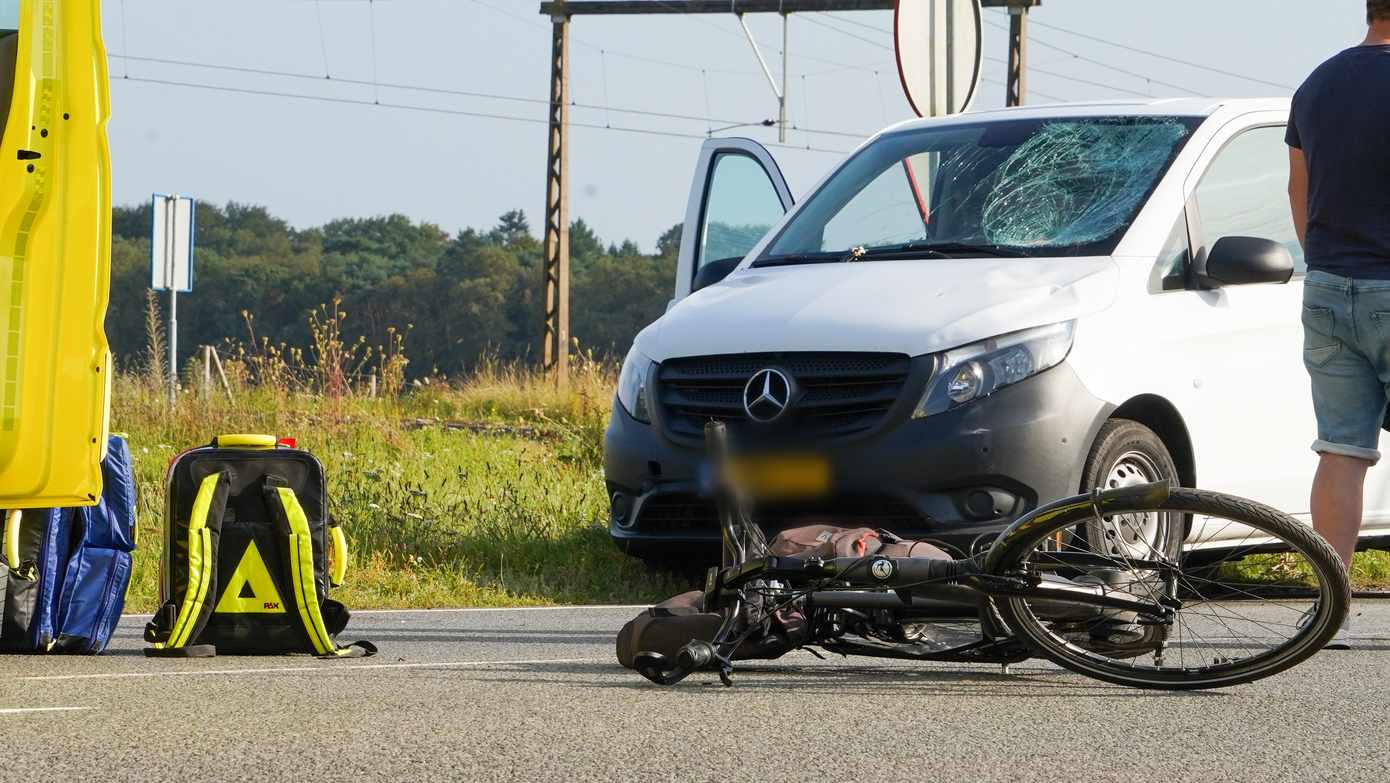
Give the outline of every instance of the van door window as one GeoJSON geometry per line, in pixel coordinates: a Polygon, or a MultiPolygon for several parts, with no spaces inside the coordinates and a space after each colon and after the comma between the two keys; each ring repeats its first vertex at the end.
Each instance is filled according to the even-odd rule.
{"type": "Polygon", "coordinates": [[[1159,291],[1182,290],[1186,288],[1190,259],[1190,247],[1185,213],[1176,222],[1159,254],[1154,274],[1151,290],[1159,291]]]}
{"type": "Polygon", "coordinates": [[[1287,196],[1288,158],[1283,125],[1251,129],[1238,135],[1223,148],[1209,166],[1195,193],[1207,249],[1224,236],[1243,236],[1269,239],[1285,245],[1294,257],[1296,275],[1306,271],[1302,247],[1298,242],[1287,196]]]}
{"type": "Polygon", "coordinates": [[[744,257],[783,216],[785,210],[769,176],[760,163],[748,155],[726,152],[716,156],[706,196],[699,243],[696,255],[696,269],[717,261],[744,257]]]}

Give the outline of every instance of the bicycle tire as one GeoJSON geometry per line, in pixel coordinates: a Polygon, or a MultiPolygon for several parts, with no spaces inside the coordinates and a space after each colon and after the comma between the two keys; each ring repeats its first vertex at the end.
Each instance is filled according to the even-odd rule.
{"type": "MultiPolygon", "coordinates": [[[[1296,625],[1274,624],[1294,628],[1292,636],[1275,648],[1237,663],[1217,657],[1208,665],[1169,667],[1159,665],[1145,666],[1137,664],[1134,657],[1114,658],[1093,651],[1058,632],[1034,612],[1027,598],[1012,597],[996,599],[1001,614],[1011,631],[1028,642],[1043,656],[1072,671],[1107,682],[1134,687],[1174,690],[1193,690],[1224,687],[1246,683],[1282,672],[1315,654],[1336,634],[1349,607],[1351,595],[1347,571],[1333,549],[1310,528],[1278,510],[1249,500],[1210,491],[1182,488],[1163,491],[1130,494],[1120,505],[1107,505],[1102,513],[1115,516],[1128,512],[1176,511],[1243,524],[1279,542],[1250,545],[1250,554],[1242,554],[1237,546],[1231,556],[1243,558],[1272,551],[1286,551],[1304,556],[1317,581],[1316,597],[1296,625]]],[[[986,561],[986,571],[997,574],[1017,574],[1027,572],[1035,552],[1062,531],[1096,518],[1097,507],[1082,496],[1050,505],[1052,516],[1040,514],[1014,525],[999,538],[986,561]]],[[[1188,573],[1187,564],[1194,563],[1191,573],[1214,573],[1211,556],[1203,551],[1187,551],[1180,557],[1179,578],[1188,573]]],[[[1198,591],[1199,605],[1211,602],[1198,591]]],[[[1195,575],[1200,582],[1216,582],[1195,575]]],[[[1254,584],[1237,583],[1255,590],[1254,584]]],[[[1217,613],[1216,619],[1231,628],[1217,613]]]]}

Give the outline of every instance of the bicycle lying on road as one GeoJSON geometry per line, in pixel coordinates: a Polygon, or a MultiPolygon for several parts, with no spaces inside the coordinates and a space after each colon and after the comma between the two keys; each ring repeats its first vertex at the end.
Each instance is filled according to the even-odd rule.
{"type": "Polygon", "coordinates": [[[724,545],[724,567],[709,569],[702,608],[722,617],[713,639],[689,641],[675,654],[637,653],[634,666],[648,679],[668,686],[701,669],[715,669],[728,685],[735,657],[773,657],[793,648],[816,648],[831,653],[926,661],[1010,664],[1041,656],[1088,677],[1128,686],[1180,690],[1215,688],[1249,682],[1284,671],[1319,651],[1335,635],[1349,607],[1350,587],[1346,569],[1330,547],[1308,527],[1272,508],[1221,493],[1155,484],[1099,490],[1043,505],[1014,522],[982,554],[966,559],[879,556],[807,557],[772,555],[763,530],[750,518],[748,499],[729,475],[728,438],[723,424],[710,423],[705,430],[724,545]],[[799,630],[794,639],[776,633],[790,616],[799,630]]]}

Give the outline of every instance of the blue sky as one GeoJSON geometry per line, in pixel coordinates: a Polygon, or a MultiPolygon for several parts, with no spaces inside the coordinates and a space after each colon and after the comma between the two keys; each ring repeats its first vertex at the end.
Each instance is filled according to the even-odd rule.
{"type": "MultiPolygon", "coordinates": [[[[340,217],[399,212],[453,229],[489,226],[505,210],[522,207],[538,228],[543,200],[549,26],[533,0],[278,0],[104,0],[104,33],[111,59],[113,121],[110,126],[116,203],[142,202],[153,192],[180,192],[208,200],[259,203],[301,227],[340,217]]],[[[578,124],[571,136],[571,215],[584,218],[608,241],[631,239],[650,250],[660,232],[681,219],[698,146],[709,129],[776,116],[776,102],[733,16],[578,17],[572,28],[572,118],[578,124]]],[[[1327,55],[1358,42],[1364,33],[1364,0],[1169,0],[1163,4],[1085,0],[1049,0],[1033,14],[1032,102],[1171,95],[1286,95],[1327,55]],[[1228,76],[1128,50],[1128,46],[1251,77],[1228,76]]],[[[793,131],[788,143],[800,149],[773,148],[796,195],[810,187],[864,136],[911,113],[898,84],[891,44],[891,12],[792,15],[790,33],[790,122],[825,133],[793,131]]],[[[1006,15],[986,10],[985,77],[978,108],[1002,105],[1006,15]]],[[[751,26],[776,72],[781,44],[780,18],[749,15],[751,26]]],[[[753,127],[724,131],[775,143],[775,130],[753,127]]]]}

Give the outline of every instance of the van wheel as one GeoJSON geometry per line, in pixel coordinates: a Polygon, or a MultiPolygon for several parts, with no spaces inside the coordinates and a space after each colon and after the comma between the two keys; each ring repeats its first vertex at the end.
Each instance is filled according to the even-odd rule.
{"type": "MultiPolygon", "coordinates": [[[[1103,425],[1094,442],[1084,468],[1081,491],[1088,492],[1093,488],[1110,489],[1166,481],[1175,486],[1180,485],[1177,468],[1161,438],[1147,427],[1133,420],[1111,419],[1103,425]]],[[[1138,558],[1160,555],[1170,558],[1178,556],[1184,536],[1184,519],[1179,512],[1153,512],[1114,515],[1085,522],[1084,535],[1092,548],[1110,555],[1138,558]]]]}

